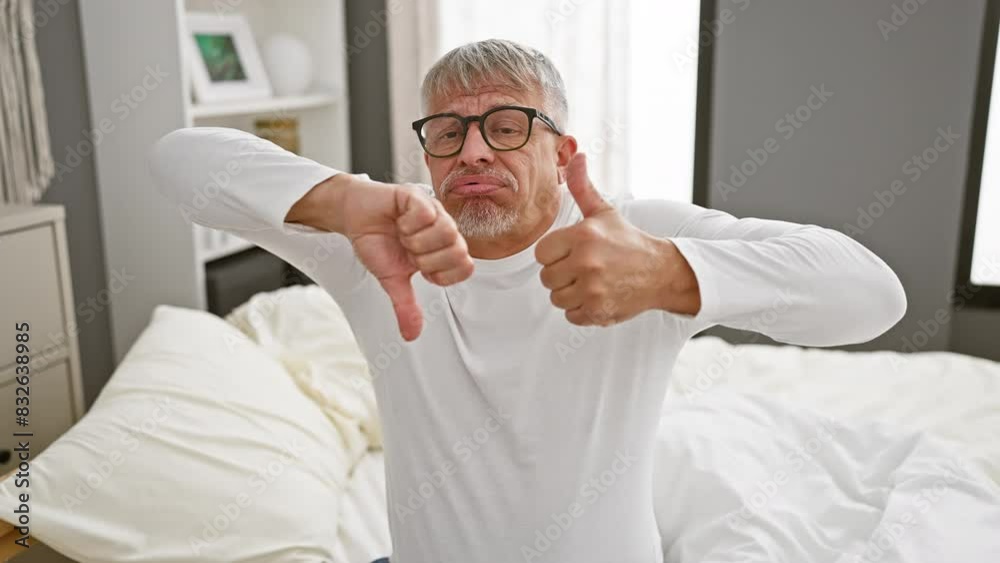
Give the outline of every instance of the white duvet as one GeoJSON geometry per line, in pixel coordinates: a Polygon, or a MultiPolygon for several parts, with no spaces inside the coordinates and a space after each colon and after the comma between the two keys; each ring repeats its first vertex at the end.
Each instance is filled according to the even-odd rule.
{"type": "Polygon", "coordinates": [[[757,396],[719,391],[697,405],[673,400],[659,427],[656,463],[655,506],[667,561],[680,562],[929,562],[1000,562],[1000,492],[977,467],[925,433],[900,431],[883,424],[836,421],[757,396]]]}
{"type": "MultiPolygon", "coordinates": [[[[864,354],[765,346],[732,346],[714,337],[694,339],[683,351],[675,371],[658,432],[654,501],[667,562],[817,562],[1000,563],[1000,364],[944,353],[909,356],[886,352],[864,354]]],[[[318,287],[310,285],[259,295],[227,318],[282,361],[302,389],[319,403],[362,456],[345,491],[339,517],[340,563],[366,563],[389,552],[379,426],[364,362],[334,301],[318,287]]]]}

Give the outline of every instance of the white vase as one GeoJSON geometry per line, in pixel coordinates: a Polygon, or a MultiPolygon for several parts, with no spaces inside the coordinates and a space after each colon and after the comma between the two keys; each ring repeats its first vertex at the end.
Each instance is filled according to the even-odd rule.
{"type": "Polygon", "coordinates": [[[303,41],[292,35],[284,33],[279,33],[270,37],[264,46],[263,53],[264,64],[276,96],[288,96],[302,94],[307,90],[313,80],[313,64],[311,55],[307,46],[303,41]]]}

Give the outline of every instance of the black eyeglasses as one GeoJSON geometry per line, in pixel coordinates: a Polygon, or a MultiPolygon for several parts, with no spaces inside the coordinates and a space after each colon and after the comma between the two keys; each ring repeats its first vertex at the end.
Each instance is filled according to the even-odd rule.
{"type": "Polygon", "coordinates": [[[481,115],[463,116],[453,113],[442,113],[429,116],[413,122],[412,127],[416,132],[423,148],[430,156],[438,158],[450,157],[460,153],[464,145],[470,123],[478,121],[483,138],[489,147],[497,151],[510,151],[519,149],[526,145],[530,137],[534,120],[536,117],[559,135],[563,134],[552,119],[534,108],[515,106],[499,106],[488,111],[481,115]]]}

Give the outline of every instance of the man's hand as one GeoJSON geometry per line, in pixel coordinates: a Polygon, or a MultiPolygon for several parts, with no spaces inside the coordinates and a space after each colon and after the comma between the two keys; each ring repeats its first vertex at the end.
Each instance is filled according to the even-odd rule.
{"type": "Polygon", "coordinates": [[[587,175],[585,156],[580,152],[570,162],[567,172],[567,185],[584,217],[581,222],[552,232],[539,241],[534,254],[543,267],[540,274],[542,284],[551,291],[551,301],[555,306],[565,310],[566,319],[574,324],[606,326],[627,320],[644,311],[654,309],[693,315],[700,311],[700,293],[693,270],[670,240],[653,237],[630,224],[597,192],[587,175]]]}
{"type": "Polygon", "coordinates": [[[378,281],[391,300],[402,337],[409,342],[416,339],[422,331],[423,315],[411,283],[411,276],[419,271],[429,282],[442,286],[452,285],[468,278],[473,273],[473,264],[466,242],[457,229],[455,222],[438,201],[416,186],[380,183],[341,173],[321,184],[301,199],[288,214],[288,222],[299,222],[340,233],[349,238],[359,259],[378,281]]]}

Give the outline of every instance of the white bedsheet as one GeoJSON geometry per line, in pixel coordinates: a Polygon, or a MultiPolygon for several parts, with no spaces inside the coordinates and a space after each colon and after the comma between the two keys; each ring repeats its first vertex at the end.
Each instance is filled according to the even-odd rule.
{"type": "Polygon", "coordinates": [[[894,352],[853,353],[833,350],[805,349],[789,346],[747,345],[735,346],[715,337],[694,338],[681,352],[668,392],[667,410],[672,400],[694,403],[719,391],[747,393],[769,398],[779,403],[848,421],[861,422],[879,421],[901,430],[923,432],[951,443],[965,456],[981,467],[996,483],[1000,484],[1000,363],[952,353],[941,352],[910,355],[894,352]]]}
{"type": "MultiPolygon", "coordinates": [[[[694,339],[681,354],[668,395],[658,435],[655,502],[667,562],[774,562],[865,563],[878,561],[920,563],[1000,561],[1000,364],[953,354],[852,353],[769,346],[732,346],[719,339],[709,337],[694,339]]],[[[378,423],[363,361],[335,302],[316,286],[261,295],[228,318],[286,363],[297,382],[342,429],[357,455],[350,487],[344,491],[339,526],[342,548],[337,563],[365,563],[388,554],[389,544],[378,423]]]]}
{"type": "Polygon", "coordinates": [[[372,451],[362,459],[355,468],[350,485],[342,502],[339,517],[339,535],[341,540],[337,563],[369,563],[379,558],[390,555],[391,545],[386,514],[385,478],[383,468],[383,454],[379,451],[372,451]]]}
{"type": "Polygon", "coordinates": [[[667,562],[744,563],[748,562],[895,563],[1000,562],[1000,490],[979,468],[924,432],[908,432],[880,423],[839,422],[754,395],[719,391],[697,403],[671,402],[658,431],[654,500],[667,562]]]}
{"type": "MultiPolygon", "coordinates": [[[[709,562],[713,563],[780,562],[864,563],[887,562],[932,563],[958,561],[992,563],[1000,560],[1000,492],[978,467],[924,432],[907,432],[882,423],[841,423],[754,395],[719,391],[697,403],[669,402],[658,432],[654,504],[663,539],[665,562],[709,562]]],[[[381,452],[371,452],[358,466],[340,512],[342,550],[337,563],[366,563],[389,553],[381,452]]]]}

